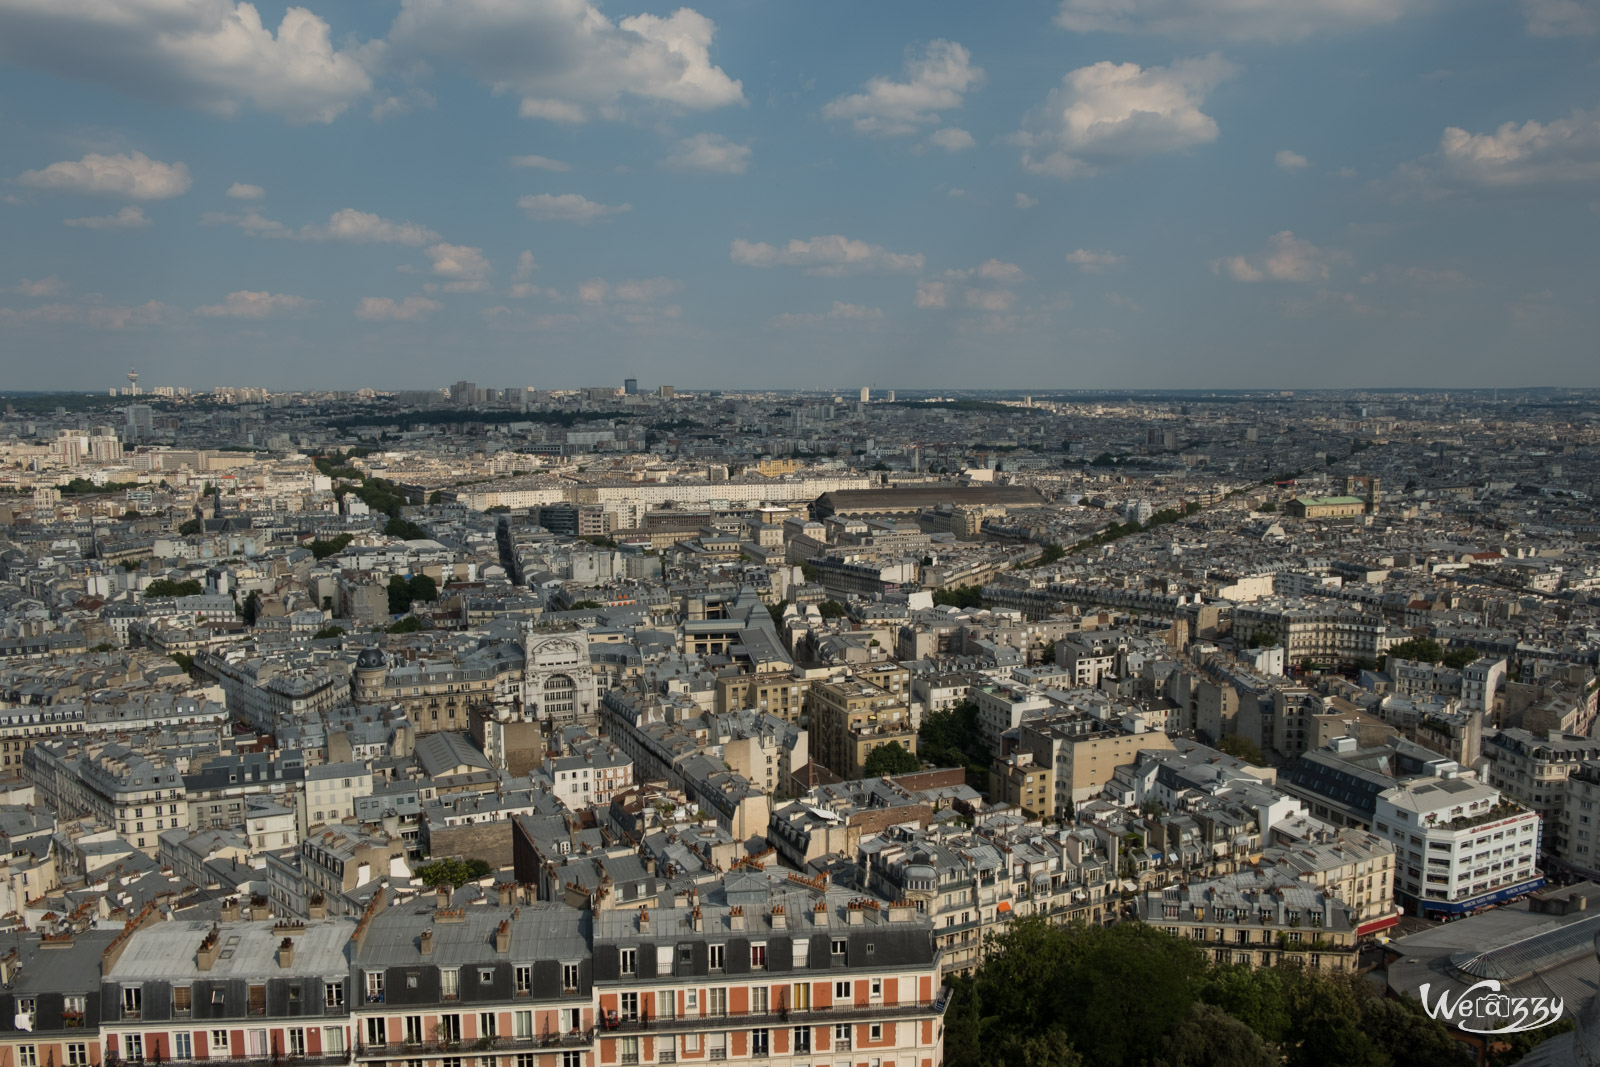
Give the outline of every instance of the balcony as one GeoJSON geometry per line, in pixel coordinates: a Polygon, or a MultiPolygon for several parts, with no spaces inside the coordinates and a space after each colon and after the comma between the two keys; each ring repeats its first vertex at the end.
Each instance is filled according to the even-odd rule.
{"type": "Polygon", "coordinates": [[[672,1033],[681,1032],[704,1032],[708,1027],[725,1028],[765,1027],[789,1025],[830,1025],[864,1021],[895,1020],[942,1014],[947,1005],[947,998],[924,1001],[910,1001],[892,1005],[850,1005],[802,1010],[777,1009],[766,1012],[734,1012],[655,1019],[644,1013],[638,1018],[620,1018],[605,1027],[609,1032],[632,1033],[651,1031],[672,1033]]]}
{"type": "Polygon", "coordinates": [[[525,1051],[552,1048],[573,1048],[588,1047],[593,1044],[594,1030],[579,1030],[564,1033],[548,1032],[535,1036],[482,1038],[467,1042],[433,1041],[358,1045],[355,1054],[355,1059],[360,1062],[421,1058],[425,1056],[448,1055],[455,1056],[525,1051]]]}

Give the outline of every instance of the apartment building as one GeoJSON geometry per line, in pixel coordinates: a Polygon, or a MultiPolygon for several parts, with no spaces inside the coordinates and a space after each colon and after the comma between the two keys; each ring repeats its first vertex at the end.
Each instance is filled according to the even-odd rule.
{"type": "Polygon", "coordinates": [[[905,699],[908,681],[898,694],[859,678],[813,683],[809,697],[809,743],[812,757],[846,780],[862,778],[866,759],[874,749],[887,744],[897,744],[912,753],[916,752],[916,736],[905,699]]]}
{"type": "Polygon", "coordinates": [[[118,833],[132,845],[154,858],[159,849],[158,835],[166,829],[187,827],[189,812],[182,775],[163,753],[142,754],[120,743],[83,744],[80,740],[37,743],[24,756],[25,772],[38,791],[40,801],[65,818],[89,815],[118,833]]]}
{"type": "Polygon", "coordinates": [[[75,933],[26,932],[14,938],[0,968],[4,988],[0,990],[0,1067],[37,1067],[43,1063],[60,1067],[82,1067],[103,1062],[101,1043],[101,993],[99,978],[102,955],[120,932],[91,930],[75,933]]]}
{"type": "Polygon", "coordinates": [[[1136,903],[1140,919],[1175,936],[1190,939],[1208,949],[1215,963],[1259,967],[1299,965],[1324,974],[1353,973],[1357,965],[1359,944],[1355,912],[1337,897],[1278,873],[1245,871],[1208,882],[1181,883],[1146,892],[1136,903]]]}
{"type": "Polygon", "coordinates": [[[1488,783],[1538,815],[1542,822],[1542,848],[1553,855],[1563,856],[1570,851],[1571,843],[1565,839],[1562,814],[1567,802],[1567,780],[1585,761],[1600,759],[1600,742],[1581,735],[1552,729],[1540,734],[1519,728],[1501,730],[1483,739],[1482,752],[1489,761],[1488,783]]]}
{"type": "Polygon", "coordinates": [[[1262,851],[1259,863],[1262,868],[1278,870],[1344,903],[1354,912],[1357,936],[1368,936],[1393,926],[1398,922],[1399,913],[1394,894],[1396,851],[1391,841],[1364,830],[1345,828],[1330,834],[1319,834],[1318,839],[1268,847],[1262,851]]]}
{"type": "Polygon", "coordinates": [[[1054,781],[1054,805],[1052,815],[1059,817],[1071,810],[1071,806],[1097,797],[1119,768],[1134,763],[1142,750],[1172,750],[1172,740],[1164,733],[1144,731],[1140,723],[1134,722],[1132,732],[1118,722],[1108,722],[1082,712],[1063,711],[1023,722],[1018,731],[1017,750],[1030,753],[1036,766],[1052,768],[1054,781]]]}
{"type": "Polygon", "coordinates": [[[1568,777],[1563,807],[1557,830],[1563,845],[1557,858],[1561,865],[1570,871],[1591,880],[1600,880],[1600,807],[1600,760],[1586,760],[1568,777]]]}
{"type": "Polygon", "coordinates": [[[1377,798],[1372,830],[1393,842],[1396,850],[1396,897],[1408,913],[1427,918],[1456,917],[1539,889],[1545,880],[1538,866],[1540,818],[1537,814],[1504,797],[1493,787],[1463,776],[1408,781],[1382,792],[1377,798]]]}

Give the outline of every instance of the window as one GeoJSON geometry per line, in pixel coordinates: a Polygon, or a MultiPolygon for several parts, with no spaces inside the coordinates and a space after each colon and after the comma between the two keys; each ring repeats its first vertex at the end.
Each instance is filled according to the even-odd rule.
{"type": "Polygon", "coordinates": [[[676,1016],[676,992],[671,990],[664,990],[657,993],[655,999],[655,1013],[660,1018],[670,1020],[676,1016]]]}
{"type": "Polygon", "coordinates": [[[491,984],[494,979],[494,968],[478,968],[478,980],[480,984],[491,984]]]}
{"type": "Polygon", "coordinates": [[[291,1003],[300,1003],[302,990],[298,985],[291,985],[288,989],[288,1001],[291,1003]]]}
{"type": "Polygon", "coordinates": [[[143,1039],[141,1034],[128,1034],[126,1038],[127,1052],[126,1059],[135,1062],[143,1062],[143,1039]]]}
{"type": "Polygon", "coordinates": [[[620,1038],[617,1043],[620,1063],[626,1065],[639,1063],[639,1038],[630,1036],[620,1038]]]}
{"type": "Polygon", "coordinates": [[[385,1020],[381,1018],[374,1018],[370,1017],[365,1020],[366,1031],[365,1042],[370,1045],[384,1045],[387,1041],[385,1030],[385,1020]]]}
{"type": "Polygon", "coordinates": [[[19,1045],[17,1049],[17,1062],[20,1067],[38,1067],[37,1049],[35,1045],[19,1045]]]}
{"type": "Polygon", "coordinates": [[[221,988],[217,988],[212,990],[211,999],[211,1004],[215,1006],[221,1006],[225,1004],[225,990],[221,988]]]}
{"type": "Polygon", "coordinates": [[[639,1014],[639,994],[635,992],[624,992],[619,995],[619,1008],[621,1016],[626,1019],[637,1019],[639,1014]]]}
{"type": "Polygon", "coordinates": [[[63,1005],[64,1012],[72,1012],[83,1013],[86,1009],[86,996],[83,994],[68,994],[64,996],[63,1005]]]}
{"type": "Polygon", "coordinates": [[[833,1029],[833,1050],[838,1051],[849,1051],[851,1047],[851,1029],[849,1024],[836,1024],[833,1029]]]}
{"type": "Polygon", "coordinates": [[[420,972],[411,971],[406,973],[405,978],[406,989],[418,989],[420,982],[420,972]]]}
{"type": "Polygon", "coordinates": [[[707,1047],[707,1057],[711,1060],[723,1060],[727,1058],[727,1033],[719,1033],[708,1034],[707,1047]]]}
{"type": "Polygon", "coordinates": [[[811,1049],[811,1029],[807,1027],[798,1027],[793,1030],[792,1041],[792,1049],[794,1053],[809,1053],[811,1049]]]}
{"type": "Polygon", "coordinates": [[[770,1038],[768,1029],[756,1029],[751,1031],[751,1055],[756,1056],[770,1056],[770,1038]]]}
{"type": "Polygon", "coordinates": [[[755,1014],[766,1014],[770,1009],[770,992],[768,987],[764,986],[751,987],[750,994],[750,1013],[755,1014]]]}
{"type": "Polygon", "coordinates": [[[850,1000],[852,995],[851,984],[849,981],[836,981],[834,984],[834,999],[837,1001],[850,1000]]]}
{"type": "Polygon", "coordinates": [[[728,1010],[728,994],[726,988],[712,988],[707,991],[707,1015],[726,1015],[728,1010]]]}
{"type": "MultiPolygon", "coordinates": [[[[188,986],[176,986],[172,989],[174,1014],[183,1015],[188,1014],[191,1010],[191,1004],[192,988],[188,986]]],[[[19,1001],[19,1010],[24,1010],[21,1002],[19,1001]]]]}
{"type": "Polygon", "coordinates": [[[231,1048],[228,1030],[211,1030],[209,1033],[208,1050],[211,1058],[229,1058],[231,1054],[231,1048]]]}
{"type": "Polygon", "coordinates": [[[700,1007],[698,990],[693,989],[685,990],[685,1014],[689,1016],[700,1014],[700,1007]]]}
{"type": "Polygon", "coordinates": [[[323,1053],[328,1055],[341,1054],[345,1051],[345,1035],[343,1027],[337,1026],[323,1027],[322,1047],[323,1053]]]}
{"type": "Polygon", "coordinates": [[[637,948],[625,948],[620,950],[620,974],[625,975],[637,975],[638,952],[637,948]]]}
{"type": "Polygon", "coordinates": [[[796,983],[793,987],[792,1007],[797,1011],[809,1011],[811,1007],[811,983],[796,983]]]}
{"type": "Polygon", "coordinates": [[[670,976],[673,972],[673,946],[656,946],[656,973],[661,976],[670,976]]]}
{"type": "Polygon", "coordinates": [[[567,963],[562,966],[563,978],[563,992],[579,992],[579,965],[575,963],[567,963]]]}
{"type": "Polygon", "coordinates": [[[883,1029],[882,1024],[873,1024],[870,1026],[869,1037],[872,1042],[880,1042],[883,1037],[883,1029]]]}
{"type": "Polygon", "coordinates": [[[382,1002],[384,994],[384,977],[382,971],[367,971],[365,975],[366,996],[369,1002],[382,1002]]]}
{"type": "Polygon", "coordinates": [[[421,1015],[409,1015],[404,1017],[404,1031],[406,1044],[420,1044],[423,1039],[423,1023],[421,1015]]]}
{"type": "Polygon", "coordinates": [[[303,1057],[306,1053],[305,1029],[301,1028],[288,1028],[287,1033],[289,1055],[296,1057],[303,1057]]]}
{"type": "Polygon", "coordinates": [[[877,1000],[882,998],[883,992],[883,979],[874,977],[876,978],[871,979],[870,988],[870,995],[872,999],[877,1000]]]}
{"type": "Polygon", "coordinates": [[[793,968],[802,969],[806,967],[809,954],[809,939],[803,938],[795,938],[792,943],[793,955],[793,968]]]}
{"type": "Polygon", "coordinates": [[[175,1058],[188,1060],[193,1058],[193,1052],[192,1033],[185,1031],[173,1033],[173,1045],[175,1058]]]}
{"type": "Polygon", "coordinates": [[[459,995],[459,969],[449,968],[440,970],[441,988],[441,996],[445,999],[457,999],[459,995]]]}
{"type": "Polygon", "coordinates": [[[846,957],[847,951],[847,939],[841,938],[835,938],[831,940],[831,954],[833,958],[842,960],[846,957]]]}
{"type": "Polygon", "coordinates": [[[478,1013],[478,1037],[483,1038],[492,1038],[497,1036],[497,1026],[498,1014],[493,1012],[478,1013]]]}
{"type": "Polygon", "coordinates": [[[578,1008],[561,1009],[560,1015],[563,1031],[575,1033],[582,1029],[582,1009],[578,1008]]]}
{"type": "Polygon", "coordinates": [[[577,1051],[566,1051],[562,1053],[561,1067],[584,1067],[583,1060],[584,1053],[577,1051]]]}
{"type": "Polygon", "coordinates": [[[445,1042],[460,1043],[462,1031],[460,1014],[442,1014],[439,1019],[438,1040],[445,1042]]]}
{"type": "Polygon", "coordinates": [[[751,945],[750,954],[750,964],[752,970],[765,970],[767,965],[767,947],[765,943],[756,943],[751,945]]]}
{"type": "Polygon", "coordinates": [[[533,1036],[533,1013],[529,1011],[515,1011],[513,1015],[513,1036],[517,1038],[528,1038],[533,1036]]]}
{"type": "Polygon", "coordinates": [[[525,996],[531,994],[531,981],[532,969],[530,965],[517,965],[514,972],[514,986],[516,994],[525,996]]]}
{"type": "Polygon", "coordinates": [[[140,1018],[142,1006],[142,988],[137,986],[124,986],[121,991],[122,997],[121,1004],[123,1017],[135,1019],[140,1018]]]}
{"type": "Polygon", "coordinates": [[[338,1008],[343,1006],[344,1000],[343,981],[324,982],[324,1003],[327,1008],[338,1008]]]}
{"type": "Polygon", "coordinates": [[[66,1059],[67,1067],[87,1067],[89,1062],[86,1043],[77,1042],[66,1044],[66,1059]]]}
{"type": "Polygon", "coordinates": [[[725,970],[725,952],[726,946],[721,944],[714,944],[709,946],[709,969],[714,972],[725,970]]]}
{"type": "Polygon", "coordinates": [[[262,984],[253,984],[248,987],[248,1013],[252,1015],[264,1015],[266,1011],[266,986],[262,984]]]}

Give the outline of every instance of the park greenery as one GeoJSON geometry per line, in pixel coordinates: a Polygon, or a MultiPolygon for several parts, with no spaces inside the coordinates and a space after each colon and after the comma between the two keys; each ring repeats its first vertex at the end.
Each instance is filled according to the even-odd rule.
{"type": "Polygon", "coordinates": [[[142,594],[147,598],[192,596],[202,594],[204,590],[201,582],[196,579],[188,579],[177,581],[165,578],[160,578],[148,583],[142,594]]]}
{"type": "Polygon", "coordinates": [[[493,873],[493,868],[486,861],[479,859],[466,859],[446,858],[424,865],[415,871],[416,878],[429,887],[448,886],[456,889],[469,882],[476,881],[493,873]]]}
{"type": "Polygon", "coordinates": [[[331,625],[318,630],[312,635],[314,639],[329,639],[343,636],[346,632],[343,627],[335,625],[331,625]]]}
{"type": "Polygon", "coordinates": [[[388,626],[386,632],[390,634],[406,634],[420,632],[425,628],[422,620],[415,616],[409,616],[388,626]]]}
{"type": "Polygon", "coordinates": [[[419,526],[413,522],[396,517],[391,517],[386,523],[384,529],[385,535],[403,540],[427,540],[427,533],[419,526]]]}
{"type": "Polygon", "coordinates": [[[354,539],[352,534],[346,533],[327,540],[312,540],[307,546],[317,560],[321,560],[343,551],[354,539]]]}
{"type": "Polygon", "coordinates": [[[921,770],[921,762],[917,756],[899,744],[889,743],[878,746],[869,753],[863,764],[864,776],[871,778],[911,773],[921,770]]]}
{"type": "Polygon", "coordinates": [[[387,587],[388,606],[390,614],[403,614],[411,609],[414,602],[429,602],[437,600],[438,595],[437,586],[433,578],[425,574],[416,574],[408,579],[399,575],[392,576],[387,587]]]}
{"type": "Polygon", "coordinates": [[[985,793],[988,788],[988,774],[992,756],[990,750],[979,741],[977,705],[969,701],[964,701],[950,709],[925,712],[918,734],[918,751],[921,758],[936,767],[961,767],[966,770],[967,784],[985,793]]]}
{"type": "Polygon", "coordinates": [[[960,585],[935,590],[932,595],[933,604],[940,606],[949,606],[965,610],[977,609],[984,606],[981,587],[974,585],[960,585]]]}
{"type": "Polygon", "coordinates": [[[818,611],[822,618],[827,619],[841,618],[847,616],[847,608],[841,603],[832,599],[822,601],[817,605],[818,611]]]}
{"type": "Polygon", "coordinates": [[[1052,925],[1039,916],[1019,919],[993,941],[993,951],[971,977],[955,976],[946,1017],[945,1062],[951,1067],[1115,1067],[1159,1064],[1180,1067],[1469,1067],[1473,1059],[1416,1001],[1382,999],[1360,976],[1324,976],[1296,966],[1260,969],[1212,962],[1204,947],[1140,922],[1098,927],[1052,925]]]}
{"type": "Polygon", "coordinates": [[[1476,661],[1481,654],[1475,649],[1460,647],[1447,649],[1438,642],[1424,637],[1414,637],[1388,648],[1391,664],[1394,659],[1400,659],[1438,664],[1454,669],[1461,669],[1476,661]]]}

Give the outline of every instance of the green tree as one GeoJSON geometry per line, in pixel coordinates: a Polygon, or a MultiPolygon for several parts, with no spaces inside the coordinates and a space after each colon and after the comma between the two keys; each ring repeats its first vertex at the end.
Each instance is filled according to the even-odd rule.
{"type": "Polygon", "coordinates": [[[1458,670],[1465,668],[1477,660],[1481,654],[1475,649],[1464,647],[1455,647],[1444,653],[1441,663],[1446,667],[1458,670]]]}
{"type": "Polygon", "coordinates": [[[403,540],[422,540],[427,539],[427,534],[421,527],[414,523],[397,517],[391,517],[384,526],[385,535],[403,540]]]}
{"type": "Polygon", "coordinates": [[[438,590],[434,579],[426,574],[419,573],[409,578],[408,586],[412,601],[432,602],[438,600],[438,590]]]}
{"type": "Polygon", "coordinates": [[[143,595],[147,598],[193,596],[202,594],[204,590],[200,581],[196,579],[189,579],[178,581],[162,578],[152,581],[145,589],[143,595]]]}
{"type": "Polygon", "coordinates": [[[254,626],[259,617],[261,608],[261,601],[258,591],[252,590],[245,599],[241,611],[242,616],[247,625],[254,626]]]}
{"type": "Polygon", "coordinates": [[[863,764],[864,776],[874,778],[915,772],[921,769],[921,762],[916,755],[897,743],[887,743],[877,747],[870,752],[863,764]]]}
{"type": "Polygon", "coordinates": [[[327,540],[313,540],[307,546],[315,558],[319,561],[344,550],[354,539],[352,534],[346,533],[327,540]]]}
{"type": "Polygon", "coordinates": [[[174,652],[170,654],[170,658],[175,662],[186,672],[192,675],[194,670],[194,660],[192,655],[181,652],[174,652]]]}
{"type": "Polygon", "coordinates": [[[815,584],[819,582],[820,578],[819,572],[813,563],[806,561],[802,561],[799,565],[802,571],[803,577],[806,583],[811,584],[815,584]]]}
{"type": "Polygon", "coordinates": [[[1216,747],[1222,752],[1255,766],[1265,766],[1266,760],[1260,747],[1241,735],[1235,733],[1224,736],[1216,747]]]}
{"type": "Polygon", "coordinates": [[[581,599],[573,603],[568,610],[596,610],[604,607],[598,600],[590,599],[581,599]]]}
{"type": "Polygon", "coordinates": [[[847,610],[843,604],[831,599],[818,603],[818,610],[821,616],[825,619],[841,618],[847,616],[847,610]]]}
{"type": "Polygon", "coordinates": [[[313,634],[313,639],[329,639],[339,637],[346,633],[345,628],[335,625],[331,625],[320,629],[313,634]]]}
{"type": "Polygon", "coordinates": [[[390,615],[402,614],[410,610],[413,597],[410,583],[404,576],[395,575],[390,578],[387,588],[388,608],[390,615]]]}
{"type": "Polygon", "coordinates": [[[1389,648],[1388,655],[1391,660],[1395,658],[1432,663],[1438,663],[1444,657],[1444,650],[1438,642],[1424,637],[1414,637],[1389,648]]]}
{"type": "Polygon", "coordinates": [[[415,871],[415,877],[429,887],[448,886],[455,889],[469,882],[475,881],[493,873],[493,869],[487,862],[480,859],[466,859],[447,858],[424,865],[415,871]]]}
{"type": "Polygon", "coordinates": [[[409,616],[388,626],[386,632],[393,634],[403,634],[419,632],[425,628],[422,620],[415,616],[409,616]]]}
{"type": "Polygon", "coordinates": [[[192,518],[181,523],[178,527],[178,533],[182,536],[190,536],[200,533],[203,525],[201,520],[197,518],[192,518]]]}
{"type": "Polygon", "coordinates": [[[1259,1035],[1248,1025],[1211,1004],[1197,1002],[1191,1006],[1190,1015],[1162,1040],[1156,1061],[1167,1067],[1277,1067],[1278,1059],[1259,1035]]]}
{"type": "Polygon", "coordinates": [[[943,606],[949,606],[964,610],[977,609],[983,607],[981,587],[974,585],[962,585],[935,590],[932,595],[933,604],[943,606]]]}

